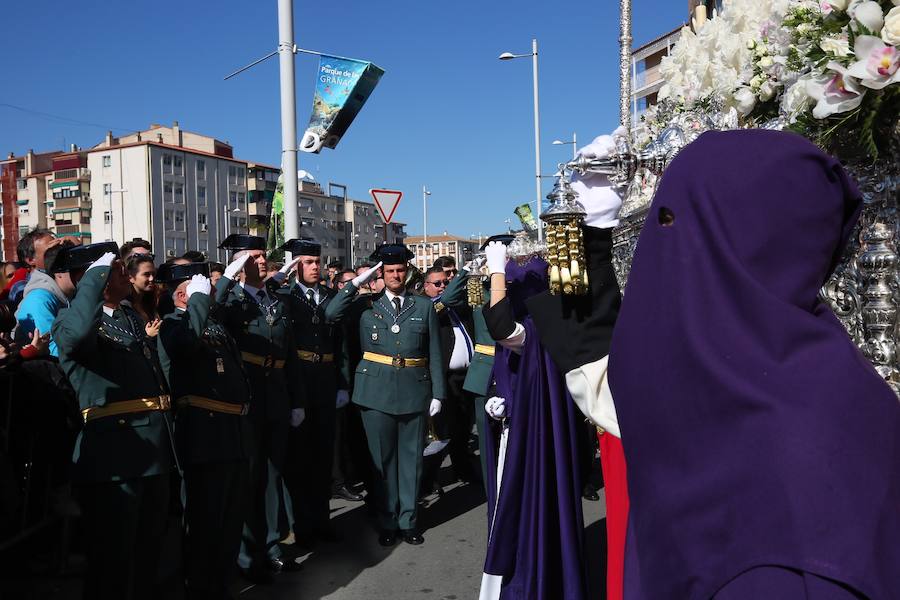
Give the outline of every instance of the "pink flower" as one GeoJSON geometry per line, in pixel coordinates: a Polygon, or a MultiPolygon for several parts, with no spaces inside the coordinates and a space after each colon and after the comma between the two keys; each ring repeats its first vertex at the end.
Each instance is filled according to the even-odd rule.
{"type": "Polygon", "coordinates": [[[858,60],[846,70],[849,75],[860,80],[861,84],[867,88],[879,90],[900,80],[900,53],[895,47],[887,45],[879,38],[874,36],[859,36],[856,40],[854,52],[858,60]]]}
{"type": "Polygon", "coordinates": [[[813,116],[818,119],[823,119],[834,114],[846,112],[854,109],[860,105],[866,90],[859,87],[858,82],[849,76],[849,72],[836,62],[832,62],[827,65],[828,70],[818,76],[806,82],[806,93],[817,102],[813,110],[813,116]]]}

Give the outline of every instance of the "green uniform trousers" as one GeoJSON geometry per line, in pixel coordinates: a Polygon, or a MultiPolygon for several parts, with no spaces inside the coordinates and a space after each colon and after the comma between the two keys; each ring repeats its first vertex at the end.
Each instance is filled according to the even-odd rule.
{"type": "Polygon", "coordinates": [[[161,597],[161,590],[157,589],[157,579],[169,512],[170,494],[170,473],[117,481],[82,484],[78,491],[87,546],[87,566],[83,594],[84,600],[149,600],[161,597]]]}
{"type": "Polygon", "coordinates": [[[370,451],[376,468],[375,488],[376,506],[378,510],[379,525],[383,531],[390,531],[415,529],[416,525],[418,492],[422,471],[426,416],[423,412],[404,415],[390,415],[377,410],[363,407],[361,411],[370,451]]]}
{"type": "Polygon", "coordinates": [[[220,600],[227,597],[227,587],[233,573],[241,539],[248,474],[248,462],[243,460],[189,465],[184,472],[186,535],[186,548],[185,552],[188,596],[191,600],[220,600]]]}

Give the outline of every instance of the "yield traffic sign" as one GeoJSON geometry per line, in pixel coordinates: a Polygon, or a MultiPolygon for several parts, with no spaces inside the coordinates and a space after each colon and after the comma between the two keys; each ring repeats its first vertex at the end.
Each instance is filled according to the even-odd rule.
{"type": "Polygon", "coordinates": [[[370,189],[370,193],[374,200],[374,202],[384,221],[387,224],[391,223],[393,217],[402,197],[402,191],[382,189],[370,189]]]}

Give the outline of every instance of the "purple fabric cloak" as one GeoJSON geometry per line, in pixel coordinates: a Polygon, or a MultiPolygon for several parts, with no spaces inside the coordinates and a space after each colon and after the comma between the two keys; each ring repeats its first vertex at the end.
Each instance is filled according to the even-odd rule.
{"type": "Polygon", "coordinates": [[[839,164],[802,137],[789,133],[752,130],[706,133],[682,151],[664,175],[640,238],[611,347],[609,373],[629,471],[630,527],[626,561],[625,598],[708,599],[739,574],[760,565],[781,566],[831,579],[878,600],[900,597],[900,404],[816,294],[834,267],[861,209],[860,195],[839,164]]]}
{"type": "MultiPolygon", "coordinates": [[[[497,394],[506,398],[509,429],[501,492],[496,508],[496,469],[491,470],[488,485],[489,522],[493,521],[484,570],[488,574],[503,576],[502,600],[585,600],[585,584],[583,566],[583,521],[576,440],[580,418],[576,407],[566,391],[564,379],[540,343],[537,331],[530,318],[520,314],[515,315],[526,329],[526,343],[520,355],[498,346],[494,369],[497,394]]],[[[497,449],[496,439],[489,444],[488,465],[497,465],[497,449]]],[[[522,307],[515,286],[509,287],[516,313],[522,307]]]]}

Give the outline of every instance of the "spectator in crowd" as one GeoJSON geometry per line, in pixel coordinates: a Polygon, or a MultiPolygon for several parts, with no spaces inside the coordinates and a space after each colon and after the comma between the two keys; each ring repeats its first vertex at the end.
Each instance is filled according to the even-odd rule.
{"type": "MultiPolygon", "coordinates": [[[[378,268],[373,278],[366,284],[361,287],[359,291],[360,294],[366,294],[370,293],[375,294],[381,293],[384,289],[383,269],[378,268]]],[[[357,266],[355,270],[357,276],[367,271],[374,266],[374,263],[368,262],[364,262],[357,266]]]]}
{"type": "Polygon", "coordinates": [[[181,258],[186,259],[192,263],[201,263],[205,262],[206,258],[204,254],[197,250],[189,250],[183,254],[181,258]]]}
{"type": "Polygon", "coordinates": [[[218,262],[210,262],[209,267],[210,279],[213,289],[223,274],[225,268],[223,264],[218,262]]]}
{"type": "Polygon", "coordinates": [[[130,301],[131,306],[142,319],[146,334],[150,337],[157,337],[161,322],[157,306],[156,270],[153,255],[146,253],[132,254],[125,262],[132,290],[130,301]]]}
{"type": "Polygon", "coordinates": [[[133,240],[126,242],[121,246],[120,251],[121,258],[124,262],[133,254],[152,254],[152,248],[149,241],[138,238],[134,238],[133,240]]]}
{"type": "Polygon", "coordinates": [[[335,289],[340,290],[357,275],[353,269],[342,269],[332,277],[332,285],[335,289]]]}
{"type": "Polygon", "coordinates": [[[327,264],[326,280],[325,278],[327,287],[334,287],[334,277],[344,269],[340,261],[333,261],[327,264]]]}
{"type": "MultiPolygon", "coordinates": [[[[72,242],[65,240],[50,246],[43,255],[51,273],[40,270],[34,270],[24,288],[23,297],[16,312],[17,325],[15,339],[21,346],[33,339],[36,332],[38,336],[49,333],[53,323],[61,308],[68,306],[70,300],[74,295],[76,289],[67,272],[59,272],[54,267],[54,262],[62,249],[75,246],[72,242]]],[[[57,358],[58,350],[55,341],[51,339],[49,343],[49,354],[57,358]]]]}
{"type": "Polygon", "coordinates": [[[51,231],[41,228],[36,228],[23,235],[17,245],[16,249],[18,261],[21,265],[15,272],[0,295],[0,299],[10,299],[15,303],[19,303],[30,273],[35,269],[44,269],[44,255],[48,246],[55,238],[51,231]]]}
{"type": "Polygon", "coordinates": [[[15,265],[12,263],[0,262],[0,289],[5,288],[7,283],[12,276],[15,272],[15,265]]]}
{"type": "Polygon", "coordinates": [[[458,273],[456,261],[452,256],[441,256],[435,260],[433,267],[441,269],[447,277],[448,281],[453,279],[458,273]]]}

